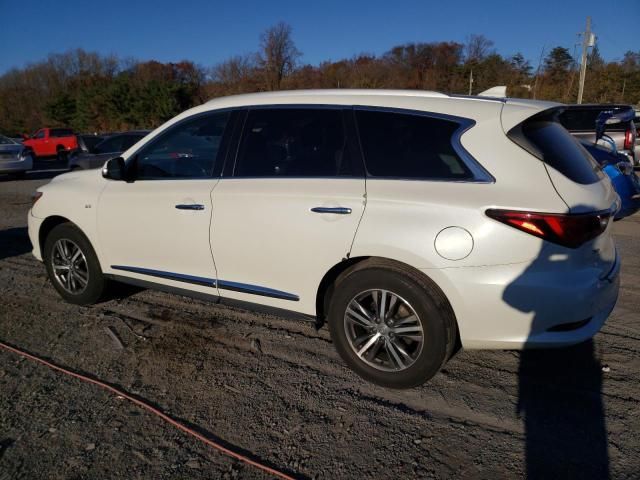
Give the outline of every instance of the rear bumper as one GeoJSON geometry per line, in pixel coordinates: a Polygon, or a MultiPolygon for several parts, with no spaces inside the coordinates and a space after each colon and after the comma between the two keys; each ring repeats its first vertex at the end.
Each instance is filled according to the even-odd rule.
{"type": "Polygon", "coordinates": [[[619,288],[620,259],[617,254],[608,275],[599,278],[595,270],[587,266],[583,270],[554,268],[548,264],[538,270],[535,265],[507,265],[471,268],[445,269],[445,278],[434,278],[434,271],[425,270],[443,289],[451,303],[457,318],[462,346],[467,349],[518,349],[568,346],[588,340],[600,330],[616,304],[619,288]]]}

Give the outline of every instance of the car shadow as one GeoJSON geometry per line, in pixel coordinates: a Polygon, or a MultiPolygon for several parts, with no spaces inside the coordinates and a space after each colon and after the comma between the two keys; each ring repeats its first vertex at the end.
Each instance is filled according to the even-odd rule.
{"type": "MultiPolygon", "coordinates": [[[[576,478],[585,479],[603,479],[609,476],[608,442],[602,393],[602,366],[596,354],[593,340],[572,347],[557,349],[524,349],[520,354],[518,377],[518,413],[524,417],[525,441],[526,479],[576,478]]],[[[573,268],[566,260],[566,249],[546,242],[538,256],[517,279],[504,290],[503,298],[506,303],[522,312],[533,314],[528,342],[547,328],[549,315],[556,314],[540,300],[542,295],[549,295],[548,290],[537,292],[536,276],[542,271],[560,271],[573,268]]],[[[564,296],[560,286],[554,305],[564,296]]],[[[574,301],[589,302],[590,298],[574,299],[574,301]]]]}
{"type": "Polygon", "coordinates": [[[27,227],[16,227],[3,230],[0,230],[0,260],[11,257],[22,255],[31,251],[32,247],[28,236],[27,227]]]}

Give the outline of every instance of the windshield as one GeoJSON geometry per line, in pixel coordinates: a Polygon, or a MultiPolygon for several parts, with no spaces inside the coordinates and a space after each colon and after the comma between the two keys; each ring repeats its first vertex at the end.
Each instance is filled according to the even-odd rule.
{"type": "Polygon", "coordinates": [[[9,144],[16,144],[16,142],[9,138],[2,135],[0,135],[0,144],[4,145],[9,144]]]}

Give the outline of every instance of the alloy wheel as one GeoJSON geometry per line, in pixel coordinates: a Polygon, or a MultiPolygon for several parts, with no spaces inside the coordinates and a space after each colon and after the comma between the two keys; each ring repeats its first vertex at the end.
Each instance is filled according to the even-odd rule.
{"type": "Polygon", "coordinates": [[[86,257],[78,245],[69,239],[60,239],[54,244],[51,257],[51,266],[54,277],[61,287],[66,291],[74,295],[79,295],[86,289],[89,279],[89,271],[86,257]]]}
{"type": "Polygon", "coordinates": [[[404,299],[391,291],[380,289],[362,291],[350,301],[344,314],[344,327],[348,342],[351,348],[362,361],[379,370],[391,372],[403,371],[413,365],[422,352],[424,341],[424,333],[420,319],[413,307],[404,299]]]}

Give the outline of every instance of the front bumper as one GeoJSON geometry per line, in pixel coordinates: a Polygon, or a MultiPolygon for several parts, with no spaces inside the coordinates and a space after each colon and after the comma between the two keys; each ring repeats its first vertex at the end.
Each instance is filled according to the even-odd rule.
{"type": "Polygon", "coordinates": [[[450,301],[457,318],[462,346],[467,349],[517,349],[567,346],[585,341],[592,337],[600,330],[616,304],[619,288],[620,260],[617,253],[608,273],[600,276],[588,265],[581,269],[546,268],[537,270],[530,265],[515,264],[486,267],[442,269],[437,272],[424,270],[425,274],[429,275],[439,284],[450,301]]]}
{"type": "Polygon", "coordinates": [[[44,220],[33,216],[31,210],[29,210],[28,217],[28,232],[29,238],[33,247],[32,252],[33,256],[40,261],[43,261],[41,247],[39,240],[39,233],[41,225],[44,220]]]}

